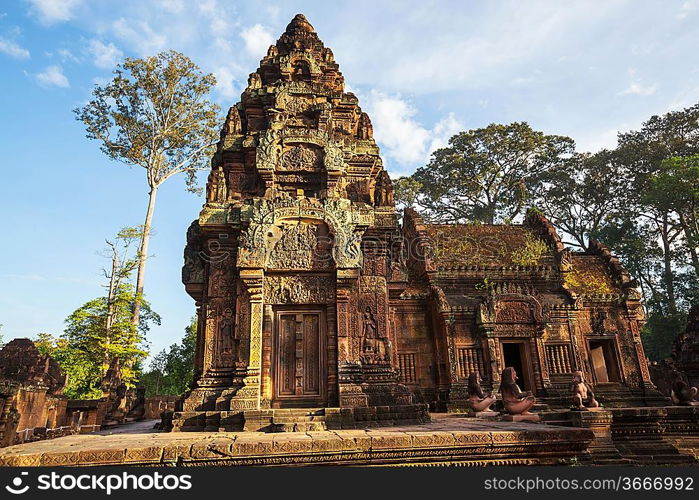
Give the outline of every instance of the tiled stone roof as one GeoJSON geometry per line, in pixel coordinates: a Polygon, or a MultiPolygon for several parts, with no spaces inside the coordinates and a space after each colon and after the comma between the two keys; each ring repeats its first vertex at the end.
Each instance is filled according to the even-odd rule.
{"type": "Polygon", "coordinates": [[[424,227],[432,242],[432,254],[435,264],[439,267],[448,267],[468,265],[486,266],[497,265],[509,266],[514,265],[532,266],[552,263],[553,255],[550,249],[532,229],[522,225],[486,225],[464,224],[425,224],[424,227]]]}
{"type": "Polygon", "coordinates": [[[572,270],[566,274],[565,281],[566,286],[574,292],[581,295],[596,295],[617,293],[619,290],[615,284],[609,271],[603,260],[598,255],[572,254],[572,270]]]}

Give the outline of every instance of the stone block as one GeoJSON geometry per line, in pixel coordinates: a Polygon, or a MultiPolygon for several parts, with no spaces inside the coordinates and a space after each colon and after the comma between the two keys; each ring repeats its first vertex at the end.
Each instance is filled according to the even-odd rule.
{"type": "Polygon", "coordinates": [[[535,423],[540,422],[540,416],[535,414],[531,414],[529,415],[503,415],[500,419],[507,422],[530,422],[535,423]]]}

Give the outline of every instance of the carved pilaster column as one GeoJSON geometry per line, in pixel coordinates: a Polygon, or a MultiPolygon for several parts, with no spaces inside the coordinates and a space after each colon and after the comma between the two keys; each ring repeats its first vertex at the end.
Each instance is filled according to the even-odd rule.
{"type": "Polygon", "coordinates": [[[536,348],[536,352],[538,359],[539,374],[541,379],[541,387],[545,390],[551,389],[551,384],[546,351],[543,339],[543,327],[532,343],[536,348]]]}
{"type": "Polygon", "coordinates": [[[350,325],[350,317],[351,305],[350,300],[353,285],[356,281],[359,272],[355,270],[337,270],[336,293],[337,323],[338,351],[338,362],[341,364],[352,360],[352,351],[350,325]]]}
{"type": "Polygon", "coordinates": [[[628,318],[630,330],[630,333],[633,339],[633,342],[639,367],[641,385],[646,388],[656,389],[651,379],[640,335],[641,326],[639,321],[635,312],[629,311],[628,318]]]}
{"type": "Polygon", "coordinates": [[[260,408],[260,379],[262,355],[263,313],[263,272],[260,268],[253,270],[240,270],[240,279],[246,290],[249,302],[249,321],[250,327],[248,340],[249,344],[249,353],[247,371],[243,381],[243,386],[231,400],[230,410],[255,409],[260,408]]]}
{"type": "Polygon", "coordinates": [[[205,312],[203,311],[201,302],[197,300],[196,304],[197,324],[196,341],[194,365],[194,374],[193,379],[196,381],[202,376],[203,372],[204,338],[205,334],[205,312]]]}
{"type": "Polygon", "coordinates": [[[490,367],[490,378],[492,382],[492,391],[496,394],[499,390],[501,375],[504,368],[500,360],[500,344],[499,339],[495,337],[491,337],[492,331],[486,330],[487,344],[490,367]]]}

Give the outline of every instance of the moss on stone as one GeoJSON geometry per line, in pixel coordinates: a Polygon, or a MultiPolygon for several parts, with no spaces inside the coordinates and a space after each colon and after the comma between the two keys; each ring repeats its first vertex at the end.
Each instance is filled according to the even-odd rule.
{"type": "Polygon", "coordinates": [[[523,266],[533,266],[538,264],[540,258],[547,252],[548,248],[546,244],[542,239],[535,237],[528,233],[523,246],[513,251],[511,255],[512,264],[523,266]]]}

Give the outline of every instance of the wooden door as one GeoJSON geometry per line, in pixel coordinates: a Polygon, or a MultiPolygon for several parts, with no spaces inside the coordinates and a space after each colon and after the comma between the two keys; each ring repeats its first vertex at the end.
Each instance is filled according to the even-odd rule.
{"type": "Polygon", "coordinates": [[[274,386],[275,390],[275,406],[317,406],[325,404],[325,387],[324,324],[322,311],[310,310],[281,310],[276,312],[276,333],[274,386]]]}
{"type": "Polygon", "coordinates": [[[603,346],[598,344],[591,344],[590,349],[590,353],[593,369],[597,383],[605,383],[609,382],[608,373],[604,355],[603,346]]]}

